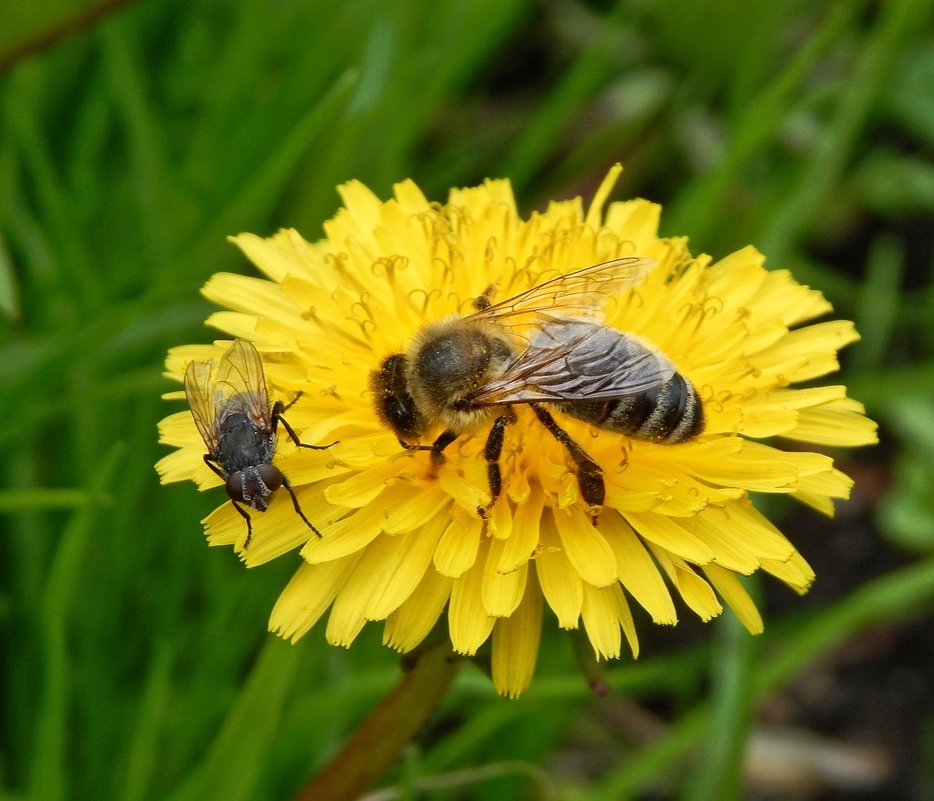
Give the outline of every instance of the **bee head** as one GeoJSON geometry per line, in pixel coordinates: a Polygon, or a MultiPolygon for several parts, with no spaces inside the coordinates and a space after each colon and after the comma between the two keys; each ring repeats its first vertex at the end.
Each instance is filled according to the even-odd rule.
{"type": "Polygon", "coordinates": [[[428,429],[428,422],[418,408],[408,388],[406,377],[408,359],[404,354],[395,354],[385,358],[379,369],[372,372],[370,376],[370,388],[374,395],[376,412],[382,423],[393,431],[400,440],[407,441],[417,440],[428,429]]]}

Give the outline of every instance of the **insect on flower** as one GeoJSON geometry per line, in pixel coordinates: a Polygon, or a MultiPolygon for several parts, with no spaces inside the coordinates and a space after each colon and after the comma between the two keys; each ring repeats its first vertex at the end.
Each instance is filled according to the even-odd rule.
{"type": "Polygon", "coordinates": [[[209,468],[225,481],[225,489],[235,509],[246,520],[247,532],[243,547],[247,548],[252,537],[251,517],[241,504],[261,512],[266,511],[273,494],[282,486],[288,491],[296,513],[317,536],[322,535],[303,513],[291,484],[278,468],[273,465],[278,424],[282,424],[292,441],[300,448],[323,450],[335,444],[320,446],[303,443],[282,415],[300,398],[301,392],[286,405],[279,401],[270,406],[261,358],[254,344],[237,338],[215,366],[214,361],[192,361],[187,367],[184,377],[185,394],[197,428],[209,451],[202,458],[209,468]]]}
{"type": "MultiPolygon", "coordinates": [[[[530,217],[521,215],[507,179],[451,190],[443,202],[432,202],[413,181],[402,181],[385,200],[356,180],[339,187],[343,204],[314,243],[289,228],[267,238],[242,233],[233,240],[266,278],[221,273],[203,288],[209,301],[238,314],[211,317],[231,341],[244,329],[262,331],[268,348],[287,364],[315,364],[314,370],[275,373],[263,353],[272,400],[306,394],[286,416],[308,442],[342,441],[341,462],[300,472],[268,447],[249,461],[255,466],[269,458],[286,473],[308,512],[315,497],[327,502],[332,522],[319,538],[279,498],[282,534],[252,545],[244,561],[256,563],[301,550],[301,561],[270,615],[270,629],[293,642],[326,620],[328,643],[349,648],[372,622],[383,622],[383,641],[400,652],[412,652],[445,627],[455,652],[471,657],[487,646],[492,680],[502,696],[521,696],[532,681],[544,627],[584,631],[598,660],[619,658],[625,647],[638,656],[637,605],[655,624],[674,625],[684,610],[708,621],[730,608],[753,635],[763,630],[762,618],[738,576],[767,573],[802,594],[815,578],[805,558],[751,502],[757,493],[781,493],[830,515],[853,483],[829,458],[805,443],[848,448],[877,442],[876,425],[839,382],[826,386],[820,379],[839,368],[838,351],[858,338],[852,322],[818,319],[832,310],[822,293],[798,283],[787,269],[766,270],[764,256],[750,245],[720,258],[690,252],[686,236],[659,237],[660,206],[641,199],[609,201],[622,167],[612,167],[589,203],[580,198],[553,201],[530,217]]],[[[162,482],[203,481],[205,446],[186,409],[160,420],[159,439],[173,449],[156,463],[162,482]]],[[[244,529],[224,506],[204,522],[209,543],[242,547],[244,529]]],[[[220,470],[213,396],[217,367],[187,383],[208,388],[206,441],[220,470]]],[[[180,383],[197,349],[183,345],[166,356],[167,374],[180,383]]],[[[292,457],[310,463],[331,459],[303,452],[292,457]]],[[[250,514],[239,483],[232,499],[250,514]]],[[[273,428],[271,405],[264,398],[259,405],[273,428]]]]}
{"type": "Polygon", "coordinates": [[[474,300],[475,314],[451,317],[423,327],[408,352],[387,356],[370,378],[380,420],[395,433],[405,447],[430,450],[433,470],[444,464],[444,449],[462,434],[490,423],[483,455],[488,464],[489,504],[476,510],[484,518],[503,490],[500,463],[505,427],[517,420],[512,405],[528,403],[540,423],[563,447],[575,466],[580,493],[595,523],[606,497],[602,469],[558,423],[547,407],[600,428],[660,444],[678,444],[695,438],[704,428],[703,406],[695,389],[666,357],[637,337],[603,325],[600,307],[611,297],[637,284],[655,264],[652,260],[631,257],[615,259],[554,278],[494,305],[485,294],[474,300]],[[429,447],[410,445],[436,426],[444,428],[429,447]]]}

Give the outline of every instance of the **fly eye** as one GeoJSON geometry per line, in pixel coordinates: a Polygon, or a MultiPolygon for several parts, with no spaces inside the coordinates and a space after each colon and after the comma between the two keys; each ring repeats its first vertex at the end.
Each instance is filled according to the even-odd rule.
{"type": "Polygon", "coordinates": [[[245,495],[243,481],[243,476],[241,472],[237,472],[229,475],[225,481],[225,488],[228,495],[232,500],[239,501],[245,501],[245,495]]]}
{"type": "Polygon", "coordinates": [[[256,467],[262,481],[270,492],[275,492],[282,485],[283,477],[281,471],[271,464],[263,464],[256,467]]]}

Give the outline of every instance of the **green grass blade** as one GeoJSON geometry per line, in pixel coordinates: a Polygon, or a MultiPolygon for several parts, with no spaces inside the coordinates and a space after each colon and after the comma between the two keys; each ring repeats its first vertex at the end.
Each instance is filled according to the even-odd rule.
{"type": "MultiPolygon", "coordinates": [[[[72,603],[78,592],[85,551],[100,513],[101,506],[88,506],[75,512],[64,530],[48,575],[39,621],[42,644],[43,689],[36,713],[35,741],[30,774],[30,796],[38,801],[60,801],[68,797],[68,773],[66,752],[69,740],[70,670],[69,664],[72,658],[67,639],[68,619],[72,603]]],[[[112,448],[91,478],[88,493],[99,498],[112,481],[124,455],[124,447],[119,443],[112,448]]]]}

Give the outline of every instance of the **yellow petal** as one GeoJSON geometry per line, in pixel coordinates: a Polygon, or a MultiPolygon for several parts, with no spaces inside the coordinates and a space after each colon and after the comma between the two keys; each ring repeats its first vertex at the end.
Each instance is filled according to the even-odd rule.
{"type": "Polygon", "coordinates": [[[812,583],[815,577],[814,571],[802,556],[796,551],[791,557],[784,561],[772,560],[762,560],[762,569],[773,575],[790,586],[799,593],[805,593],[812,583]]]}
{"type": "Polygon", "coordinates": [[[543,610],[543,597],[534,577],[530,577],[520,604],[510,617],[497,620],[492,634],[492,675],[494,684],[498,692],[506,697],[515,698],[525,692],[531,682],[540,642],[543,610]]]}
{"type": "Polygon", "coordinates": [[[343,202],[347,219],[343,221],[356,230],[362,238],[366,238],[374,229],[378,228],[381,220],[382,202],[371,190],[358,180],[351,180],[338,187],[338,192],[343,202]]]}
{"type": "Polygon", "coordinates": [[[439,475],[439,484],[441,489],[450,496],[468,513],[475,514],[478,507],[485,506],[490,500],[488,493],[453,469],[442,468],[439,475]]]}
{"type": "Polygon", "coordinates": [[[622,585],[650,615],[654,623],[673,625],[677,622],[677,614],[670,594],[657,566],[640,540],[623,518],[617,514],[605,512],[601,520],[601,531],[614,551],[622,585]]]}
{"type": "MultiPolygon", "coordinates": [[[[321,529],[323,537],[310,539],[301,552],[301,556],[307,561],[314,564],[327,562],[360,551],[376,538],[381,531],[385,520],[384,507],[379,503],[375,503],[354,512],[333,524],[321,529]]],[[[395,488],[391,487],[383,492],[383,499],[395,488]]]]}
{"type": "Polygon", "coordinates": [[[656,545],[695,564],[705,564],[713,560],[714,554],[711,549],[676,520],[663,515],[650,513],[638,514],[626,513],[626,520],[638,533],[643,540],[656,545]]]}
{"type": "Polygon", "coordinates": [[[767,314],[778,316],[783,323],[789,327],[820,316],[832,311],[832,307],[820,292],[795,282],[789,270],[769,270],[762,287],[763,291],[757,305],[761,305],[767,314]]]}
{"type": "Polygon", "coordinates": [[[734,438],[725,438],[707,443],[702,443],[684,454],[683,464],[699,478],[706,481],[756,491],[768,492],[785,491],[798,479],[798,471],[794,462],[794,455],[763,445],[734,438]]]}
{"type": "Polygon", "coordinates": [[[392,460],[378,462],[368,469],[353,473],[350,477],[343,481],[336,482],[329,485],[326,491],[326,496],[329,502],[335,505],[353,508],[359,508],[373,501],[399,473],[399,466],[392,460]]]}
{"type": "Polygon", "coordinates": [[[835,468],[831,468],[832,462],[828,458],[822,470],[808,475],[802,475],[796,485],[795,496],[800,499],[805,493],[810,493],[827,498],[836,498],[845,499],[849,497],[853,482],[851,478],[835,468]]]}
{"type": "Polygon", "coordinates": [[[542,520],[542,530],[541,534],[542,548],[536,559],[536,569],[542,591],[548,604],[557,616],[559,626],[564,629],[577,629],[582,602],[583,591],[580,576],[572,567],[560,546],[551,516],[544,516],[542,520]]]}
{"type": "Polygon", "coordinates": [[[448,615],[449,631],[453,648],[456,652],[471,656],[475,654],[477,650],[488,638],[494,626],[495,618],[487,615],[483,605],[482,595],[484,574],[484,565],[479,559],[475,565],[460,578],[454,581],[448,615]]]}
{"type": "Polygon", "coordinates": [[[835,508],[833,500],[821,494],[800,491],[796,491],[793,497],[797,500],[811,507],[820,513],[832,518],[835,513],[835,508]]]}
{"type": "Polygon", "coordinates": [[[759,561],[754,553],[750,552],[744,543],[731,537],[725,526],[719,525],[721,518],[715,513],[699,515],[692,520],[692,531],[705,542],[714,554],[713,562],[725,568],[747,575],[753,573],[759,566],[759,561]]]}
{"type": "Polygon", "coordinates": [[[674,558],[657,548],[652,547],[653,552],[660,565],[664,568],[669,578],[689,608],[697,614],[702,620],[707,621],[717,616],[722,612],[722,608],[709,584],[696,574],[687,563],[680,559],[674,558]]]}
{"type": "Polygon", "coordinates": [[[493,507],[489,515],[488,520],[487,533],[492,537],[498,540],[504,541],[511,536],[514,527],[513,522],[512,505],[505,502],[497,502],[493,507]]]}
{"type": "MultiPolygon", "coordinates": [[[[288,275],[296,272],[302,261],[296,258],[296,251],[292,245],[296,237],[300,240],[300,236],[294,231],[284,230],[270,238],[264,238],[248,233],[243,233],[237,236],[229,237],[254,264],[275,281],[280,282],[288,275]]],[[[218,285],[212,280],[205,289],[205,294],[213,300],[219,295],[226,296],[228,289],[225,285],[218,285]],[[208,287],[212,288],[208,295],[208,287]]]]}
{"type": "Polygon", "coordinates": [[[763,624],[762,619],[753,601],[734,573],[715,565],[709,565],[702,568],[708,579],[725,602],[734,612],[750,634],[760,634],[763,630],[763,624]]]}
{"type": "Polygon", "coordinates": [[[171,414],[158,423],[159,443],[180,447],[190,447],[204,451],[204,444],[194,425],[190,412],[185,411],[171,414]]]}
{"type": "Polygon", "coordinates": [[[618,163],[612,166],[595,193],[585,219],[585,224],[595,230],[601,227],[603,209],[609,196],[618,180],[623,170],[622,166],[618,163]]]}
{"type": "Polygon", "coordinates": [[[362,629],[366,621],[364,606],[366,598],[359,593],[352,591],[349,583],[340,589],[331,609],[325,633],[326,640],[331,645],[349,648],[362,629]]]}
{"type": "Polygon", "coordinates": [[[408,215],[412,215],[424,212],[429,206],[429,202],[422,191],[412,179],[407,179],[393,185],[393,193],[403,211],[408,215]]]}
{"type": "Polygon", "coordinates": [[[496,568],[499,572],[508,573],[514,570],[522,564],[526,564],[533,555],[539,543],[539,530],[544,500],[542,493],[536,489],[530,496],[528,501],[517,508],[510,535],[501,551],[500,560],[496,568]]]}
{"type": "Polygon", "coordinates": [[[527,579],[528,567],[527,563],[508,573],[497,572],[497,568],[503,548],[503,541],[492,540],[489,544],[485,565],[482,589],[482,599],[484,608],[487,614],[494,617],[508,617],[513,613],[523,597],[527,579]]]}
{"type": "Polygon", "coordinates": [[[839,369],[836,352],[859,338],[851,321],[830,321],[791,331],[777,344],[756,355],[755,360],[762,374],[773,377],[780,383],[798,382],[816,378],[839,369]]]}
{"type": "Polygon", "coordinates": [[[321,565],[302,564],[295,573],[278,598],[270,616],[269,629],[280,636],[295,641],[311,628],[330,606],[359,557],[358,553],[321,565]]]}
{"type": "Polygon", "coordinates": [[[605,587],[615,583],[617,579],[617,569],[615,555],[603,536],[587,519],[584,513],[578,509],[573,512],[554,510],[552,514],[560,540],[568,560],[583,581],[598,587],[605,587]]]}
{"type": "Polygon", "coordinates": [[[294,301],[283,292],[279,284],[262,279],[227,273],[217,273],[209,279],[201,291],[209,300],[233,310],[252,316],[262,315],[275,319],[289,318],[300,320],[302,310],[294,301]]]}
{"type": "Polygon", "coordinates": [[[639,652],[639,645],[634,623],[629,607],[622,590],[618,584],[607,588],[593,588],[585,584],[582,617],[588,637],[595,651],[597,659],[619,658],[621,644],[620,631],[624,632],[633,657],[637,659],[639,652]]]}
{"type": "Polygon", "coordinates": [[[620,589],[618,600],[618,610],[621,628],[625,636],[630,649],[631,654],[634,659],[638,658],[640,650],[638,638],[633,617],[625,597],[620,589]]]}
{"type": "MultiPolygon", "coordinates": [[[[201,476],[203,464],[201,457],[205,448],[201,446],[196,449],[184,448],[174,451],[160,459],[155,466],[160,477],[161,483],[165,484],[185,480],[192,480],[196,474],[201,476]]],[[[220,481],[212,472],[211,474],[214,478],[213,485],[219,485],[220,481]]]]}
{"type": "Polygon", "coordinates": [[[451,515],[451,519],[440,539],[434,555],[434,564],[440,574],[453,578],[459,578],[474,565],[477,555],[483,523],[480,519],[468,515],[460,508],[456,508],[451,515]]]}
{"type": "Polygon", "coordinates": [[[794,429],[784,432],[783,436],[796,440],[837,447],[854,447],[878,443],[877,424],[859,412],[841,411],[826,407],[819,407],[801,411],[798,416],[798,422],[794,429]]]}
{"type": "Polygon", "coordinates": [[[393,534],[414,530],[439,516],[447,518],[446,510],[451,507],[450,499],[439,486],[420,488],[416,494],[412,492],[410,487],[403,487],[409,492],[405,493],[406,502],[387,507],[383,529],[386,533],[393,534]]]}
{"type": "Polygon", "coordinates": [[[384,628],[383,643],[396,650],[406,652],[416,647],[430,632],[438,620],[450,596],[453,580],[429,569],[424,575],[422,580],[405,602],[388,617],[384,628]]]}
{"type": "MultiPolygon", "coordinates": [[[[298,516],[285,490],[279,489],[265,513],[251,513],[254,534],[248,550],[243,553],[247,566],[255,567],[290,552],[317,537],[298,516]]],[[[323,486],[298,487],[295,491],[300,507],[315,526],[326,527],[332,520],[333,516],[343,514],[343,510],[331,508],[323,499],[323,486]]]]}
{"type": "Polygon", "coordinates": [[[429,524],[406,534],[390,536],[382,534],[367,548],[347,582],[346,592],[359,597],[363,616],[368,620],[384,619],[404,602],[420,583],[431,562],[431,558],[446,521],[442,518],[438,518],[429,524]]]}
{"type": "Polygon", "coordinates": [[[626,231],[627,240],[633,244],[633,252],[654,256],[648,249],[656,244],[662,206],[642,199],[613,202],[608,206],[604,230],[617,231],[626,231]]]}
{"type": "Polygon", "coordinates": [[[625,604],[620,586],[597,588],[584,583],[581,614],[585,630],[598,659],[617,659],[620,654],[621,636],[619,618],[620,605],[625,604]]]}
{"type": "Polygon", "coordinates": [[[828,386],[799,390],[782,389],[769,392],[764,392],[744,400],[741,409],[741,418],[736,430],[747,436],[759,438],[781,434],[785,435],[798,427],[801,410],[827,403],[843,397],[846,389],[841,386],[828,386]]]}

